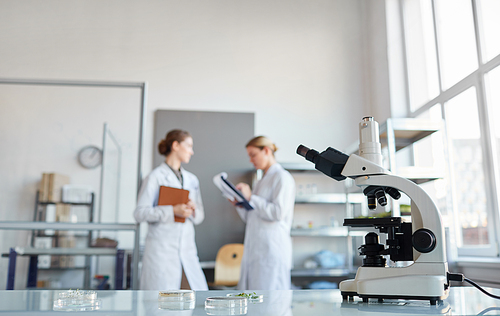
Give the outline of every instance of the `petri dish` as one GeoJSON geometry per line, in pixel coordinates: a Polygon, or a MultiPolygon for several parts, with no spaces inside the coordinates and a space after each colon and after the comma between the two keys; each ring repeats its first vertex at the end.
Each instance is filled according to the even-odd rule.
{"type": "Polygon", "coordinates": [[[172,302],[186,302],[195,301],[195,292],[192,290],[169,290],[167,291],[159,291],[158,298],[159,301],[172,302]]]}
{"type": "Polygon", "coordinates": [[[263,302],[263,294],[247,293],[231,293],[226,295],[229,297],[246,297],[250,303],[259,303],[263,302]]]}
{"type": "Polygon", "coordinates": [[[208,315],[246,315],[248,307],[248,302],[247,298],[241,297],[215,296],[217,297],[208,297],[205,301],[205,310],[208,315]]]}
{"type": "Polygon", "coordinates": [[[97,291],[91,291],[68,290],[69,291],[60,292],[58,295],[58,299],[54,300],[53,305],[53,310],[58,311],[91,311],[100,309],[101,305],[101,301],[97,297],[97,291]]]}
{"type": "Polygon", "coordinates": [[[160,291],[158,295],[158,309],[177,310],[193,310],[195,307],[195,292],[192,290],[171,290],[167,291],[160,291]]]}

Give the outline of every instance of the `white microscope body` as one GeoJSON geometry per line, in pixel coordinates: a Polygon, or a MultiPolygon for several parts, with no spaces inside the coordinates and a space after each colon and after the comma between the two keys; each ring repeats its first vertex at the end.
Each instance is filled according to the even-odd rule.
{"type": "Polygon", "coordinates": [[[358,268],[355,279],[347,280],[340,283],[340,289],[344,299],[350,299],[357,295],[366,303],[370,298],[389,299],[428,300],[433,305],[445,299],[449,293],[448,270],[445,247],[445,236],[440,213],[434,202],[424,190],[410,180],[392,174],[381,166],[382,159],[378,137],[378,123],[371,118],[364,118],[360,125],[360,137],[359,156],[354,154],[348,156],[330,148],[320,154],[301,145],[297,150],[300,155],[315,163],[316,169],[339,181],[347,177],[354,179],[356,185],[360,187],[368,198],[368,204],[371,209],[376,208],[375,199],[384,207],[386,193],[397,199],[399,191],[405,193],[411,200],[411,223],[403,223],[400,217],[364,219],[346,219],[343,226],[364,227],[374,227],[389,235],[387,240],[388,248],[378,244],[378,235],[372,232],[365,237],[366,245],[360,246],[361,254],[366,255],[362,266],[358,268]],[[392,261],[412,261],[407,267],[388,267],[382,255],[390,255],[392,261]]]}

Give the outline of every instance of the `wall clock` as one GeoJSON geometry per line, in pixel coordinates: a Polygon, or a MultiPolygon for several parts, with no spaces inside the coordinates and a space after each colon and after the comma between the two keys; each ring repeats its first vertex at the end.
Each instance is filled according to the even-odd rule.
{"type": "Polygon", "coordinates": [[[78,155],[78,160],[79,162],[84,168],[93,169],[97,167],[102,164],[102,150],[99,148],[95,146],[91,145],[83,147],[79,152],[78,155]]]}

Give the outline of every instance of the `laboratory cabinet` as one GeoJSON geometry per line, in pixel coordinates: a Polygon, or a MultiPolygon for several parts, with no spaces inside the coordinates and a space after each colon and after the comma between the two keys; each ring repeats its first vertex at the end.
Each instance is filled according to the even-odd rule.
{"type": "Polygon", "coordinates": [[[355,213],[359,213],[365,202],[363,194],[346,194],[344,185],[326,176],[315,169],[313,164],[307,163],[282,163],[283,167],[291,173],[296,183],[296,194],[294,212],[294,219],[291,231],[293,255],[292,283],[298,287],[308,288],[315,281],[328,281],[334,283],[355,276],[353,241],[349,227],[343,227],[343,219],[352,217],[355,213]]]}

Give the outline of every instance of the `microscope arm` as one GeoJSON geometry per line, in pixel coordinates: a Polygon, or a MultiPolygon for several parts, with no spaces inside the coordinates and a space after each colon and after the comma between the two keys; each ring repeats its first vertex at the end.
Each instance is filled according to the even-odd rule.
{"type": "Polygon", "coordinates": [[[405,178],[390,174],[387,170],[363,158],[353,154],[348,159],[341,173],[343,176],[355,179],[355,184],[363,189],[369,186],[393,187],[406,194],[412,200],[411,213],[413,232],[424,227],[429,230],[435,235],[436,243],[435,249],[428,253],[416,253],[420,255],[419,262],[446,262],[444,232],[444,228],[442,224],[441,214],[434,202],[426,192],[422,188],[411,181],[405,178]]]}

